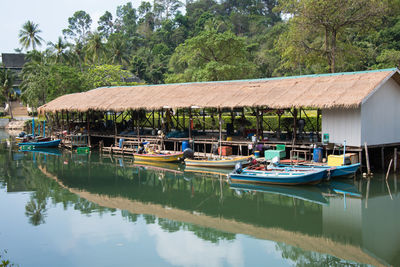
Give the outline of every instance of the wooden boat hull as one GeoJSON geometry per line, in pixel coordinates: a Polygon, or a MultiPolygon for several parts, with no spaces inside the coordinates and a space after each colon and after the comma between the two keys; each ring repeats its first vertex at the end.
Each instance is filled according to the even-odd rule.
{"type": "Polygon", "coordinates": [[[248,156],[244,157],[237,157],[230,159],[226,159],[206,160],[186,159],[185,160],[185,164],[186,166],[197,167],[205,167],[226,168],[234,168],[237,163],[241,163],[242,165],[246,165],[250,163],[251,157],[252,156],[248,156]]]}
{"type": "Polygon", "coordinates": [[[35,148],[45,148],[58,147],[61,141],[61,139],[57,139],[57,140],[48,141],[40,142],[30,142],[18,143],[18,146],[31,146],[35,148]]]}
{"type": "Polygon", "coordinates": [[[244,170],[240,173],[232,172],[229,176],[231,181],[238,182],[267,184],[286,185],[316,184],[322,180],[324,176],[325,170],[301,171],[276,171],[272,170],[268,171],[252,170],[244,170]]]}
{"type": "Polygon", "coordinates": [[[136,161],[157,162],[176,162],[180,161],[183,157],[183,152],[178,152],[180,153],[166,154],[143,154],[133,153],[135,162],[136,161]]]}

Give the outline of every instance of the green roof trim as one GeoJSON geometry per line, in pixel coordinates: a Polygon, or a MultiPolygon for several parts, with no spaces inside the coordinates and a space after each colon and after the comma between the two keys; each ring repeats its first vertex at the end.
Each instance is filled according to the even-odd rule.
{"type": "Polygon", "coordinates": [[[381,72],[398,71],[398,68],[390,68],[386,69],[372,70],[361,71],[347,72],[333,73],[313,74],[293,76],[274,77],[266,78],[250,79],[236,80],[214,81],[192,82],[181,83],[159,84],[142,85],[128,86],[111,86],[101,87],[93,89],[92,90],[103,88],[128,87],[145,86],[149,87],[154,86],[176,85],[195,84],[215,83],[244,82],[266,81],[275,80],[294,79],[298,78],[319,77],[326,77],[333,76],[348,75],[368,73],[381,72]]]}

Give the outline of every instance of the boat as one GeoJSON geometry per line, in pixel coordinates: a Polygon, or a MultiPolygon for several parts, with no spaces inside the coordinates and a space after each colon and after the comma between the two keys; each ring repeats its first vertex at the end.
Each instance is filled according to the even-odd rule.
{"type": "Polygon", "coordinates": [[[266,184],[289,185],[314,184],[318,183],[325,177],[326,169],[317,169],[297,170],[289,168],[277,169],[263,169],[245,168],[242,170],[239,168],[230,173],[229,176],[230,180],[236,182],[242,182],[259,183],[266,184]]]}
{"type": "Polygon", "coordinates": [[[328,179],[330,178],[347,176],[354,175],[360,166],[360,163],[354,163],[356,164],[344,165],[340,166],[318,165],[293,165],[279,164],[275,167],[271,167],[272,169],[276,168],[280,169],[281,168],[292,168],[298,170],[305,170],[322,169],[326,170],[325,177],[323,177],[328,179]]]}
{"type": "Polygon", "coordinates": [[[183,157],[183,152],[177,152],[175,153],[149,153],[145,154],[133,153],[134,159],[136,161],[158,162],[176,162],[180,161],[183,157]]]}
{"type": "Polygon", "coordinates": [[[238,157],[221,158],[211,159],[185,159],[185,162],[184,160],[186,166],[197,167],[208,167],[227,168],[234,168],[236,164],[240,163],[242,166],[247,165],[251,162],[251,156],[240,156],[238,157]]]}
{"type": "Polygon", "coordinates": [[[280,195],[291,197],[302,200],[321,205],[328,205],[329,201],[324,197],[322,191],[319,187],[315,186],[301,186],[291,187],[279,185],[266,185],[252,184],[234,183],[230,183],[230,189],[237,190],[244,192],[259,192],[280,195]]]}
{"type": "Polygon", "coordinates": [[[23,143],[30,142],[34,140],[38,141],[39,142],[47,141],[51,141],[51,138],[49,137],[45,137],[37,136],[33,137],[32,135],[27,135],[23,137],[15,137],[16,143],[23,143]]]}
{"type": "Polygon", "coordinates": [[[26,147],[39,148],[49,148],[58,147],[61,141],[61,139],[55,139],[57,140],[45,141],[38,141],[36,140],[28,142],[18,143],[18,146],[28,148],[26,147]]]}

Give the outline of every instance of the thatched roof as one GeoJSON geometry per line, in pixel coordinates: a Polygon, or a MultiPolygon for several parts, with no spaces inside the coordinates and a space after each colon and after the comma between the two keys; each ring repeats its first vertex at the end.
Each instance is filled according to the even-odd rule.
{"type": "Polygon", "coordinates": [[[324,109],[333,108],[354,108],[360,106],[363,100],[368,97],[388,79],[392,78],[400,84],[400,72],[396,69],[385,69],[387,70],[301,76],[293,77],[233,81],[213,82],[189,83],[124,87],[105,87],[92,90],[86,92],[67,95],[62,96],[40,107],[39,112],[52,112],[66,110],[84,112],[90,110],[113,111],[137,110],[138,109],[155,110],[167,107],[172,108],[186,108],[195,106],[202,108],[218,107],[223,108],[248,107],[266,107],[278,109],[296,107],[307,107],[324,109]]]}

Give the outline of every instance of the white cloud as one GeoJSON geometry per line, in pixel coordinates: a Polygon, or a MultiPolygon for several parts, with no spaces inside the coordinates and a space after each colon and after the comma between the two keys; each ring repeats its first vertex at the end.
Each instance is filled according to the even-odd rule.
{"type": "Polygon", "coordinates": [[[227,264],[231,266],[244,266],[243,249],[239,240],[230,241],[221,241],[217,244],[206,241],[199,238],[189,231],[182,230],[172,233],[167,233],[161,229],[159,225],[154,224],[147,227],[149,234],[155,237],[156,243],[156,248],[157,252],[161,258],[173,265],[182,266],[205,266],[210,267],[219,266],[223,266],[227,264]]]}

